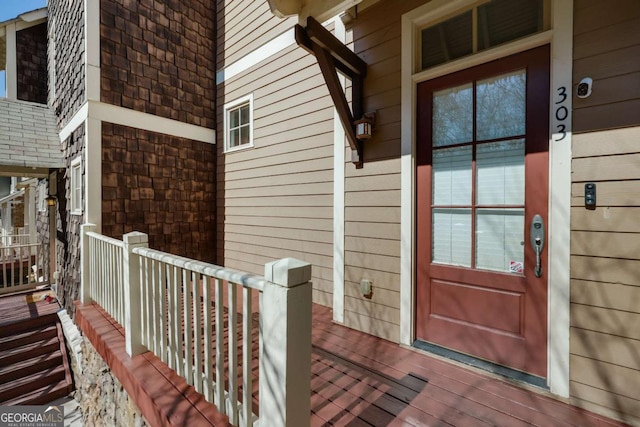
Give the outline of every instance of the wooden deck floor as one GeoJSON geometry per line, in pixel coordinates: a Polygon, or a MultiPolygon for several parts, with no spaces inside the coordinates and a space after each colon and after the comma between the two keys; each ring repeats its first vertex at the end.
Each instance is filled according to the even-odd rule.
{"type": "Polygon", "coordinates": [[[531,426],[621,426],[625,425],[482,373],[477,372],[360,332],[332,323],[330,309],[314,304],[313,315],[312,385],[311,426],[531,426]]]}
{"type": "MultiPolygon", "coordinates": [[[[415,350],[401,347],[396,344],[332,323],[330,309],[314,304],[313,309],[311,395],[311,426],[461,426],[591,426],[612,427],[626,425],[567,404],[540,393],[519,387],[485,373],[471,370],[415,350]]],[[[117,340],[120,349],[117,353],[125,366],[145,358],[153,361],[155,365],[167,367],[149,352],[131,359],[124,352],[124,331],[111,319],[111,327],[107,328],[104,322],[94,325],[101,333],[88,333],[89,339],[102,341],[96,347],[112,346],[117,340]]],[[[151,371],[145,373],[144,387],[149,395],[167,396],[166,390],[155,390],[156,384],[165,384],[171,376],[175,389],[180,390],[190,389],[178,375],[160,375],[156,382],[151,371]]],[[[90,316],[110,317],[95,305],[79,306],[78,311],[91,324],[90,316]]],[[[206,422],[202,425],[228,425],[223,422],[206,422]]],[[[209,405],[214,412],[214,405],[199,401],[202,407],[209,405]]],[[[172,408],[174,418],[182,410],[172,408]]],[[[253,389],[257,395],[257,380],[253,389]]],[[[81,326],[86,334],[89,327],[81,326]]]]}

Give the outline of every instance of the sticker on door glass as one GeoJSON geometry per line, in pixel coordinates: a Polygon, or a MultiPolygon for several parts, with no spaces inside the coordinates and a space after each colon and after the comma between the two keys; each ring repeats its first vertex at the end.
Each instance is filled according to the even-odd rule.
{"type": "Polygon", "coordinates": [[[512,273],[523,273],[524,267],[523,262],[519,261],[510,261],[509,266],[509,272],[512,273]]]}

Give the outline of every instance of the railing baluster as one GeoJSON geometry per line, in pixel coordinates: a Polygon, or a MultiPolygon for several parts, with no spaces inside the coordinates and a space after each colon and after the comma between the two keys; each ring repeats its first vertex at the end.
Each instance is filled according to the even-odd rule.
{"type": "Polygon", "coordinates": [[[168,310],[169,312],[167,293],[168,291],[169,281],[167,272],[168,266],[159,260],[158,264],[159,278],[160,304],[161,311],[160,338],[161,360],[169,365],[168,344],[167,346],[168,336],[168,310]]]}
{"type": "Polygon", "coordinates": [[[116,317],[113,309],[114,307],[114,292],[107,292],[107,289],[113,288],[110,286],[108,286],[109,281],[113,281],[118,278],[110,274],[115,268],[114,251],[112,245],[105,245],[107,249],[108,259],[109,260],[108,269],[104,273],[102,286],[104,290],[107,301],[108,312],[111,316],[116,317]]]}
{"type": "Polygon", "coordinates": [[[202,373],[202,356],[203,358],[202,347],[203,340],[202,331],[202,324],[201,317],[203,313],[203,309],[201,299],[201,289],[204,278],[198,273],[192,272],[192,279],[193,305],[192,311],[193,315],[194,333],[194,337],[193,341],[194,345],[194,364],[195,378],[194,380],[196,392],[202,393],[203,389],[202,373]]]}
{"type": "Polygon", "coordinates": [[[184,330],[184,336],[183,340],[184,346],[184,375],[189,385],[193,385],[193,356],[191,346],[193,341],[192,336],[192,315],[191,282],[187,269],[182,269],[182,285],[181,289],[183,296],[183,308],[184,330]]]}
{"type": "Polygon", "coordinates": [[[160,346],[161,338],[160,339],[161,329],[161,314],[160,305],[162,300],[160,291],[159,270],[158,262],[155,260],[150,260],[152,272],[152,293],[153,315],[153,347],[155,355],[160,355],[162,354],[160,346]]]}
{"type": "Polygon", "coordinates": [[[19,275],[17,279],[17,285],[22,285],[24,271],[23,263],[24,253],[25,252],[23,247],[19,247],[18,250],[19,255],[18,259],[19,271],[19,275]]]}
{"type": "Polygon", "coordinates": [[[237,354],[238,350],[237,335],[237,301],[236,284],[228,282],[228,354],[229,384],[228,397],[227,401],[229,406],[229,412],[228,414],[230,422],[234,425],[238,425],[238,409],[237,405],[238,393],[238,368],[237,364],[238,360],[237,354]]]}
{"type": "Polygon", "coordinates": [[[176,321],[175,314],[173,293],[174,285],[174,279],[173,270],[176,268],[167,264],[167,309],[168,321],[167,332],[168,364],[172,369],[177,370],[176,367],[175,354],[176,340],[174,334],[176,321]]]}
{"type": "Polygon", "coordinates": [[[242,341],[243,355],[243,372],[242,376],[243,380],[242,405],[242,418],[244,422],[244,426],[253,426],[252,405],[252,359],[253,355],[252,346],[252,300],[251,289],[243,287],[242,291],[243,297],[243,328],[242,341]]]}
{"type": "Polygon", "coordinates": [[[213,369],[213,344],[212,329],[213,321],[211,299],[212,295],[211,288],[213,279],[207,276],[203,276],[203,311],[204,333],[204,394],[207,401],[214,402],[213,390],[212,385],[213,377],[212,373],[213,369]]]}
{"type": "Polygon", "coordinates": [[[8,248],[4,247],[2,249],[2,259],[3,279],[3,283],[4,287],[9,287],[9,283],[7,281],[7,272],[6,265],[8,248]]]}
{"type": "MultiPolygon", "coordinates": [[[[151,303],[149,289],[149,270],[148,259],[140,256],[140,274],[141,296],[142,311],[141,314],[141,324],[142,344],[153,352],[153,347],[150,342],[150,334],[149,330],[150,320],[149,312],[151,303]]],[[[136,272],[132,273],[136,275],[136,272]]]]}
{"type": "Polygon", "coordinates": [[[224,314],[222,282],[220,279],[215,279],[215,297],[216,351],[216,378],[215,388],[216,399],[215,403],[223,414],[227,414],[227,410],[224,397],[225,385],[224,368],[225,370],[224,351],[224,314]]]}
{"type": "Polygon", "coordinates": [[[106,302],[104,296],[104,289],[102,285],[104,281],[104,271],[109,261],[108,258],[105,258],[107,255],[104,249],[104,244],[101,240],[98,244],[98,250],[100,259],[105,261],[100,263],[99,274],[99,279],[97,284],[98,292],[98,301],[100,305],[104,308],[106,308],[106,302]]]}
{"type": "Polygon", "coordinates": [[[181,276],[179,267],[173,267],[174,282],[173,285],[173,307],[174,331],[173,333],[174,337],[173,346],[176,371],[180,376],[184,376],[184,363],[182,353],[182,323],[180,301],[180,292],[182,288],[180,278],[181,276]]]}

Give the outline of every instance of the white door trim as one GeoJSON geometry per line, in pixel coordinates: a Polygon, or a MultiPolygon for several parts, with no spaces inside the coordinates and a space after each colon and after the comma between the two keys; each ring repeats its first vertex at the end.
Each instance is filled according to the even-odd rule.
{"type": "Polygon", "coordinates": [[[549,246],[548,284],[549,290],[548,313],[549,317],[548,324],[548,384],[552,393],[565,397],[569,397],[569,301],[570,217],[571,129],[573,0],[555,0],[551,2],[552,29],[521,40],[445,64],[423,72],[414,73],[416,45],[419,27],[473,4],[475,0],[434,0],[403,15],[401,23],[401,118],[401,215],[400,344],[411,345],[415,338],[415,162],[415,137],[416,91],[417,83],[545,44],[551,43],[551,77],[549,171],[549,246]],[[557,104],[559,91],[563,86],[566,91],[567,97],[562,104],[557,104]],[[563,106],[567,109],[567,115],[561,114],[557,118],[555,108],[563,106]],[[551,129],[558,130],[564,125],[565,135],[551,133],[551,129]]]}

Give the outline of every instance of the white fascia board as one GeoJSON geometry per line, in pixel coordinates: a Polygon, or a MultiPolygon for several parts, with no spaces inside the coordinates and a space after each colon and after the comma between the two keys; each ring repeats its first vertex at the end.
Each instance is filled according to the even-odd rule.
{"type": "Polygon", "coordinates": [[[17,21],[16,24],[16,30],[19,31],[33,27],[47,22],[47,18],[43,18],[38,20],[26,22],[27,21],[17,21]]]}
{"type": "Polygon", "coordinates": [[[33,22],[38,21],[44,19],[48,17],[48,9],[46,7],[27,12],[22,14],[17,17],[26,22],[33,22]]]}
{"type": "Polygon", "coordinates": [[[206,128],[126,108],[100,102],[92,101],[86,101],[83,105],[67,124],[63,128],[59,134],[61,142],[65,141],[71,134],[75,130],[89,118],[111,123],[149,131],[212,144],[216,143],[216,131],[213,129],[206,128]]]}
{"type": "Polygon", "coordinates": [[[295,43],[294,30],[295,29],[291,28],[240,59],[221,70],[216,73],[216,84],[218,85],[235,76],[242,73],[252,67],[271,56],[276,54],[295,43]]]}
{"type": "Polygon", "coordinates": [[[163,134],[214,144],[216,140],[216,132],[215,130],[178,121],[126,108],[104,103],[89,101],[89,117],[98,119],[102,121],[163,134]]]}
{"type": "Polygon", "coordinates": [[[59,133],[59,137],[61,142],[63,142],[68,139],[72,132],[76,130],[80,125],[84,123],[88,116],[89,107],[89,103],[85,102],[82,106],[72,117],[62,129],[59,133]]]}

